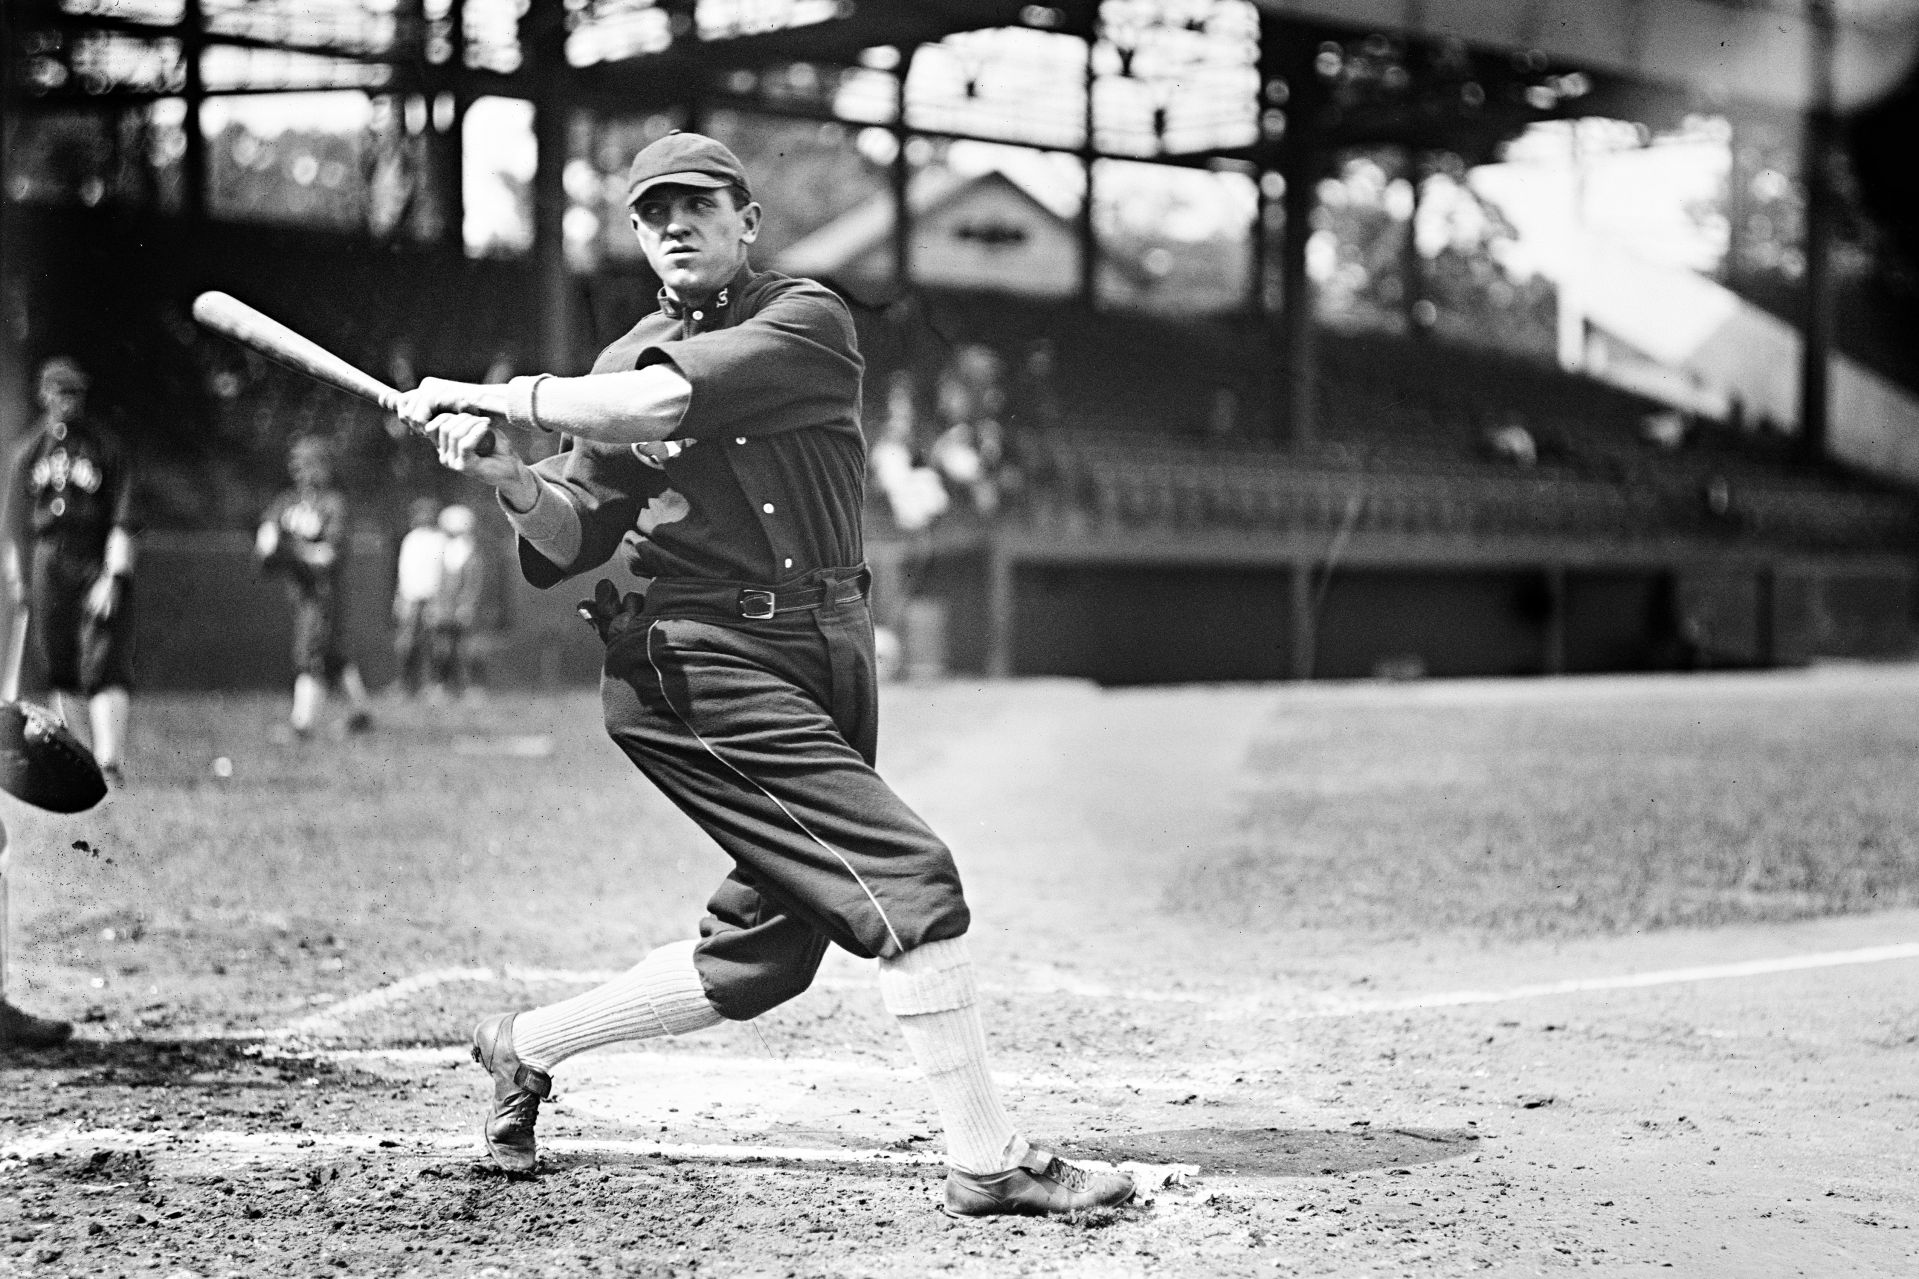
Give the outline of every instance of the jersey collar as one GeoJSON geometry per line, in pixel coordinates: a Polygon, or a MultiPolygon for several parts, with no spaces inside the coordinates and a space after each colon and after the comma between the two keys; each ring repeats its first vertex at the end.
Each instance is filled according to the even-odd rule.
{"type": "MultiPolygon", "coordinates": [[[[714,295],[711,302],[699,308],[716,321],[730,306],[735,305],[752,273],[750,266],[742,265],[734,277],[714,295]]],[[[686,304],[675,298],[662,286],[657,295],[660,312],[669,319],[685,319],[691,312],[686,304]]]]}

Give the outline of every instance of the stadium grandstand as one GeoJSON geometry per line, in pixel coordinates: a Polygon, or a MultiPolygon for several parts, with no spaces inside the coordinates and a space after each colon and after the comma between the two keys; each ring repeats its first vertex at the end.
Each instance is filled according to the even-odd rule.
{"type": "MultiPolygon", "coordinates": [[[[637,146],[676,126],[713,132],[740,152],[769,211],[759,264],[822,278],[846,297],[861,328],[874,473],[868,527],[879,609],[912,672],[1082,676],[1113,682],[1676,670],[1912,655],[1919,633],[1919,278],[1912,273],[1919,200],[1886,155],[1910,144],[1919,5],[1845,0],[1458,0],[1365,4],[1317,0],[298,0],[8,0],[0,377],[10,434],[22,429],[34,363],[57,350],[81,355],[142,460],[157,608],[141,641],[153,685],[280,684],[279,610],[249,565],[246,530],[279,484],[288,440],[319,431],[347,446],[361,521],[357,628],[369,677],[381,683],[392,554],[409,496],[474,497],[380,413],[196,330],[187,307],[202,289],[230,291],[401,387],[425,373],[490,380],[536,369],[573,373],[650,307],[654,288],[621,209],[623,168],[637,146]],[[1687,251],[1662,262],[1624,251],[1570,202],[1570,250],[1526,261],[1540,208],[1499,197],[1552,184],[1591,194],[1613,173],[1649,186],[1674,158],[1713,180],[1677,189],[1687,251]]],[[[496,546],[486,661],[495,680],[566,682],[597,669],[591,638],[563,608],[520,587],[496,546]]]]}

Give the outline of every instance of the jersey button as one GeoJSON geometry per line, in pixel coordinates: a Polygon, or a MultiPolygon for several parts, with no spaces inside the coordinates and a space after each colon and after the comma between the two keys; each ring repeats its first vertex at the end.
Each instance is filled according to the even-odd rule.
{"type": "Polygon", "coordinates": [[[747,442],[746,437],[736,437],[736,445],[744,446],[747,442]]]}
{"type": "Polygon", "coordinates": [[[762,507],[763,514],[773,514],[775,511],[775,506],[771,503],[765,503],[762,507]]]}
{"type": "Polygon", "coordinates": [[[794,563],[792,557],[788,557],[783,560],[784,567],[789,569],[793,567],[794,563]]]}

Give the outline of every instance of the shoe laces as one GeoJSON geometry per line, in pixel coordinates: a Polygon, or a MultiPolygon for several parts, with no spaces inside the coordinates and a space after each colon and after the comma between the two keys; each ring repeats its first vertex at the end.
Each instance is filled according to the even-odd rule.
{"type": "Polygon", "coordinates": [[[1092,1185],[1095,1174],[1091,1171],[1055,1156],[1042,1175],[1054,1180],[1067,1190],[1076,1192],[1086,1190],[1092,1185]]]}

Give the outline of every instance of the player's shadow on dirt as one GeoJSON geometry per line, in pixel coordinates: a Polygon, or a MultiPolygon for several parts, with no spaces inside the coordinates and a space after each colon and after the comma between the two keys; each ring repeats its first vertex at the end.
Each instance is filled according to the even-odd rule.
{"type": "Polygon", "coordinates": [[[1132,1161],[1156,1164],[1194,1164],[1204,1174],[1299,1177],[1340,1174],[1440,1161],[1473,1152],[1478,1136],[1470,1131],[1403,1128],[1379,1129],[1363,1126],[1345,1130],[1191,1128],[1134,1134],[1082,1152],[1115,1162],[1132,1161]]]}
{"type": "Polygon", "coordinates": [[[0,1067],[8,1071],[44,1072],[68,1088],[110,1084],[125,1087],[177,1087],[184,1083],[281,1084],[318,1076],[355,1075],[324,1061],[266,1050],[260,1041],[217,1039],[150,1039],[101,1040],[76,1038],[58,1047],[13,1051],[0,1058],[0,1067]]]}

